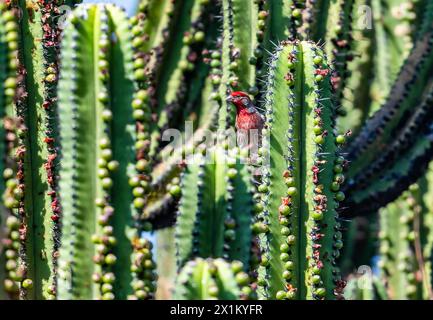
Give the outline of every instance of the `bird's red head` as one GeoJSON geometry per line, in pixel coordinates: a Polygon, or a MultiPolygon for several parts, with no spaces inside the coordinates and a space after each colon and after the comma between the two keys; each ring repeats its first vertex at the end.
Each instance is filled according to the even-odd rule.
{"type": "Polygon", "coordinates": [[[238,112],[243,109],[251,107],[252,103],[252,102],[248,94],[244,92],[240,91],[233,91],[235,92],[231,92],[227,99],[227,101],[233,103],[236,107],[238,112]]]}

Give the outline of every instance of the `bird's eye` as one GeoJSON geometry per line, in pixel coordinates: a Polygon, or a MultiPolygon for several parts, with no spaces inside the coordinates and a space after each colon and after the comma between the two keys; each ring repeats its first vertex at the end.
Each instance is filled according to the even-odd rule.
{"type": "Polygon", "coordinates": [[[249,104],[249,100],[247,98],[243,98],[242,100],[242,104],[245,106],[247,106],[249,104]]]}

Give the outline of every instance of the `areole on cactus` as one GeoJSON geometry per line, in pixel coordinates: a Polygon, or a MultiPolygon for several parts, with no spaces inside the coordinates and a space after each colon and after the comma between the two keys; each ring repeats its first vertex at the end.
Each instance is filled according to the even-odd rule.
{"type": "Polygon", "coordinates": [[[335,0],[308,1],[222,0],[141,0],[131,18],[114,4],[84,4],[71,0],[1,0],[0,5],[0,109],[2,118],[0,151],[1,191],[0,299],[154,299],[162,296],[183,299],[398,299],[432,299],[430,252],[432,241],[429,164],[433,156],[432,139],[432,27],[433,7],[428,0],[335,0]],[[371,277],[371,289],[359,286],[362,276],[349,273],[361,263],[372,264],[374,254],[379,256],[380,273],[371,277]],[[353,255],[361,247],[364,254],[353,255]],[[173,292],[160,292],[174,286],[173,292]]]}

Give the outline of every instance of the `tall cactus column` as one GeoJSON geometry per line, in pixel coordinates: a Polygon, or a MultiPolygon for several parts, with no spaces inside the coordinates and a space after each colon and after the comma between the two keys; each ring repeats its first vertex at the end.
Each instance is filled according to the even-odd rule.
{"type": "Polygon", "coordinates": [[[135,129],[132,108],[136,102],[134,92],[139,89],[134,81],[133,49],[128,33],[129,23],[125,13],[113,6],[94,5],[80,7],[70,18],[66,27],[62,51],[62,68],[59,90],[60,135],[62,147],[60,177],[61,204],[64,211],[62,244],[59,260],[58,299],[101,298],[106,300],[131,298],[144,299],[152,297],[154,289],[153,263],[151,257],[151,243],[141,237],[139,224],[134,218],[132,206],[133,195],[129,185],[129,177],[135,176],[135,129]]]}
{"type": "Polygon", "coordinates": [[[223,259],[207,259],[197,258],[188,262],[179,274],[175,294],[175,299],[194,300],[216,299],[229,300],[235,300],[244,297],[241,284],[244,282],[243,279],[247,279],[246,275],[242,270],[242,264],[237,261],[229,263],[223,259]]]}
{"type": "MultiPolygon", "coordinates": [[[[79,1],[67,0],[48,1],[44,0],[31,2],[20,0],[2,2],[2,10],[6,20],[4,25],[9,35],[7,39],[9,49],[17,54],[8,56],[10,63],[14,65],[16,76],[15,84],[10,78],[7,85],[9,93],[15,98],[7,112],[7,117],[15,114],[18,120],[19,132],[17,149],[19,157],[12,158],[10,164],[17,163],[17,186],[15,199],[19,202],[16,208],[20,216],[20,246],[20,262],[14,279],[19,282],[26,278],[26,282],[21,282],[19,298],[51,298],[55,295],[50,293],[50,287],[55,284],[56,264],[60,242],[60,219],[61,213],[57,193],[57,145],[56,89],[58,74],[58,52],[60,40],[62,5],[72,6],[79,1]],[[14,23],[11,16],[19,17],[14,23]]],[[[13,121],[6,120],[10,130],[13,121]]],[[[7,193],[3,196],[10,199],[7,193]]],[[[11,268],[10,262],[6,269],[11,268]]]]}
{"type": "MultiPolygon", "coordinates": [[[[16,162],[16,152],[22,143],[21,134],[25,129],[22,119],[16,114],[15,105],[15,97],[17,82],[18,35],[16,31],[17,25],[14,13],[7,10],[6,4],[0,3],[0,55],[1,59],[0,82],[1,89],[0,102],[1,114],[3,121],[1,129],[1,152],[6,156],[0,163],[3,180],[0,186],[2,197],[1,219],[6,229],[2,235],[1,249],[2,253],[2,268],[0,272],[2,276],[0,288],[8,293],[10,298],[18,297],[21,281],[31,282],[31,280],[24,280],[26,270],[25,260],[24,262],[20,236],[22,234],[21,223],[22,219],[19,209],[23,195],[23,186],[18,183],[20,170],[23,162],[16,162]]],[[[27,292],[21,290],[23,295],[27,292]]]]}
{"type": "MultiPolygon", "coordinates": [[[[251,224],[253,209],[253,189],[250,179],[249,169],[241,160],[235,149],[228,151],[216,146],[208,152],[206,157],[198,151],[187,167],[182,179],[182,197],[180,201],[176,232],[177,257],[179,269],[185,266],[188,261],[196,257],[207,258],[221,257],[228,261],[237,260],[241,263],[243,271],[248,272],[253,270],[255,260],[251,250],[253,238],[251,224]]],[[[243,293],[245,297],[251,296],[253,292],[249,286],[249,278],[247,274],[243,273],[237,276],[237,280],[243,287],[243,293]]]]}
{"type": "Polygon", "coordinates": [[[345,180],[342,172],[346,162],[339,154],[338,144],[345,142],[344,136],[334,136],[334,107],[331,100],[330,71],[323,53],[320,48],[309,42],[296,42],[282,42],[271,60],[266,97],[266,127],[263,133],[265,137],[261,151],[262,155],[271,160],[265,167],[262,183],[257,190],[262,193],[261,210],[257,217],[268,226],[269,231],[261,234],[262,265],[259,269],[259,293],[263,298],[292,299],[331,299],[340,297],[342,286],[335,260],[342,245],[337,210],[339,201],[344,200],[344,194],[339,191],[340,184],[345,180]]]}

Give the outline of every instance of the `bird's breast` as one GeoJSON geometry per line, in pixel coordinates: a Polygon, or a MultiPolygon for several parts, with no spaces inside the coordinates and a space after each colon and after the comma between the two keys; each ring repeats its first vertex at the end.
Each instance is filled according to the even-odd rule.
{"type": "Polygon", "coordinates": [[[258,129],[262,128],[263,124],[263,120],[261,116],[258,112],[251,113],[245,112],[239,112],[239,113],[236,120],[236,128],[239,129],[247,130],[254,129],[258,129]]]}

